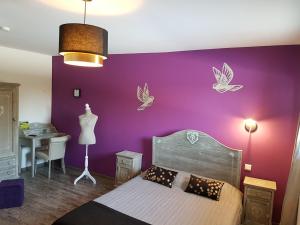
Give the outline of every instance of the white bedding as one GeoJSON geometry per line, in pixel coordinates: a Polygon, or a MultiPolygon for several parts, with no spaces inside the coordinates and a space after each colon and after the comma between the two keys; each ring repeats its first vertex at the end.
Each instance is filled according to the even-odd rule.
{"type": "Polygon", "coordinates": [[[99,203],[103,204],[118,211],[148,223],[155,225],[239,225],[242,211],[242,195],[240,191],[227,183],[223,186],[220,201],[216,201],[197,195],[184,192],[182,185],[176,184],[171,188],[152,182],[144,180],[139,176],[120,186],[114,190],[94,200],[99,203]]]}

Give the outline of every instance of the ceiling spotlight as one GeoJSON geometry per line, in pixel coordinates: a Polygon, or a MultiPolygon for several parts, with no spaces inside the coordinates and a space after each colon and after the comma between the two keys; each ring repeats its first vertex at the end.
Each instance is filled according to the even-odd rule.
{"type": "Polygon", "coordinates": [[[0,26],[0,30],[8,32],[10,31],[10,27],[6,26],[0,26]]]}

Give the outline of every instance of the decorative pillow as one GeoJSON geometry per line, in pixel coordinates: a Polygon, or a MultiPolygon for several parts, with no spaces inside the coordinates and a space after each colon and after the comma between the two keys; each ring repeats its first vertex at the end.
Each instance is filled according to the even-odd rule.
{"type": "Polygon", "coordinates": [[[208,179],[202,178],[192,175],[191,175],[189,183],[185,191],[186,192],[195,194],[210,198],[211,199],[218,201],[219,201],[221,193],[222,188],[224,184],[223,182],[217,181],[212,179],[208,179]]]}
{"type": "Polygon", "coordinates": [[[188,185],[190,178],[191,174],[183,171],[176,171],[179,173],[177,174],[172,186],[177,187],[183,190],[185,190],[188,185]]]}
{"type": "Polygon", "coordinates": [[[144,179],[155,182],[161,184],[170,188],[172,187],[172,183],[174,180],[177,174],[177,172],[159,167],[152,165],[146,172],[144,179]]]}

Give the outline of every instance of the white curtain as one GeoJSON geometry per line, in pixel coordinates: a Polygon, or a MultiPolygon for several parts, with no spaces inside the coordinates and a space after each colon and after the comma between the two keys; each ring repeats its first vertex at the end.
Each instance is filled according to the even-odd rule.
{"type": "MultiPolygon", "coordinates": [[[[300,132],[299,128],[300,124],[300,119],[298,122],[298,126],[294,153],[291,167],[287,185],[286,191],[283,204],[281,219],[280,225],[296,225],[297,223],[298,206],[300,191],[300,132]]],[[[298,218],[298,222],[300,225],[300,218],[298,218]]]]}

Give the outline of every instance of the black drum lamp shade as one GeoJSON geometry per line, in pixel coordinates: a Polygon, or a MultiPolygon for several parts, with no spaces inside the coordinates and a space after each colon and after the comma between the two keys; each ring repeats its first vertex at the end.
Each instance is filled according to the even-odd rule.
{"type": "Polygon", "coordinates": [[[87,24],[71,23],[60,25],[59,30],[59,54],[64,55],[64,63],[72,65],[92,67],[103,67],[103,60],[107,59],[108,51],[108,33],[105,29],[95,26],[87,24]]]}

